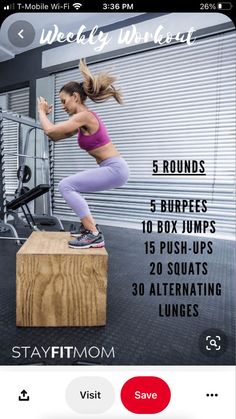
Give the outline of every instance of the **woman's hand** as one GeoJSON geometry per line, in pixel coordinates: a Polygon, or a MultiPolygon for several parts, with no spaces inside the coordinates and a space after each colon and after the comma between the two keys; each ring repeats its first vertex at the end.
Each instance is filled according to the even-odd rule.
{"type": "Polygon", "coordinates": [[[51,113],[53,106],[54,105],[50,105],[49,107],[48,103],[45,98],[44,98],[40,96],[41,97],[37,98],[38,108],[38,112],[41,112],[47,115],[49,115],[51,113]]]}

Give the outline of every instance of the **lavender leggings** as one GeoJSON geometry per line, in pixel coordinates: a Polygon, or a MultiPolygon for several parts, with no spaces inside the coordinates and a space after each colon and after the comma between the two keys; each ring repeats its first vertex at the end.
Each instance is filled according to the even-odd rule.
{"type": "Polygon", "coordinates": [[[101,162],[97,168],[86,170],[70,176],[59,182],[58,189],[68,204],[81,219],[87,216],[91,215],[87,202],[80,194],[80,192],[96,192],[120,187],[127,182],[129,175],[129,168],[125,160],[120,157],[111,157],[101,162]]]}

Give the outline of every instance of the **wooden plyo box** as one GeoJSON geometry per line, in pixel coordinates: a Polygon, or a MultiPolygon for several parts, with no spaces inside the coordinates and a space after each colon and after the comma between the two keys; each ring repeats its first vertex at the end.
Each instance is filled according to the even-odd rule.
{"type": "Polygon", "coordinates": [[[100,326],[106,324],[106,306],[107,284],[108,256],[105,248],[73,249],[68,247],[68,241],[74,238],[67,232],[33,232],[27,241],[17,253],[16,272],[16,325],[21,327],[60,326],[100,326]]]}

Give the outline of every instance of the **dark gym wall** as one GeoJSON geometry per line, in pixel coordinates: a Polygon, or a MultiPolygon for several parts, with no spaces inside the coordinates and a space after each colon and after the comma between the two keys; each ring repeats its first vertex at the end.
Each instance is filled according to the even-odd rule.
{"type": "Polygon", "coordinates": [[[36,79],[43,77],[48,75],[48,72],[41,68],[41,64],[42,48],[36,48],[38,49],[31,50],[21,54],[16,55],[14,59],[10,60],[0,63],[0,70],[1,74],[0,83],[0,93],[25,87],[30,86],[30,111],[29,116],[35,119],[35,104],[36,100],[35,93],[36,79]]]}
{"type": "MultiPolygon", "coordinates": [[[[36,118],[36,112],[35,105],[36,101],[36,80],[40,78],[47,77],[50,73],[50,69],[42,69],[41,65],[42,55],[43,51],[54,48],[62,45],[59,43],[55,43],[52,45],[44,46],[16,55],[14,59],[5,61],[0,64],[0,93],[25,87],[30,87],[30,110],[29,117],[36,118]]],[[[167,13],[147,13],[149,14],[144,14],[121,21],[101,28],[103,32],[111,31],[129,24],[133,24],[154,18],[155,17],[160,16],[167,13]]],[[[66,63],[65,66],[61,65],[57,70],[57,71],[69,68],[74,63],[66,63]]],[[[84,35],[89,35],[89,33],[84,35]]]]}
{"type": "MultiPolygon", "coordinates": [[[[48,76],[53,72],[62,71],[76,66],[77,61],[68,62],[52,68],[42,69],[41,64],[43,51],[54,48],[62,45],[56,42],[52,45],[48,45],[41,47],[16,55],[14,59],[5,61],[0,64],[0,94],[10,90],[14,90],[30,86],[30,107],[29,116],[36,119],[36,80],[48,76]]],[[[100,28],[104,33],[115,30],[127,25],[134,24],[158,17],[169,13],[145,13],[138,16],[134,17],[109,25],[100,28]]],[[[214,30],[219,31],[227,30],[232,26],[232,21],[209,29],[210,32],[214,30]]],[[[204,28],[204,29],[197,31],[198,36],[208,35],[208,29],[204,28]]],[[[136,45],[138,51],[143,47],[143,49],[147,48],[146,43],[142,46],[136,45]]],[[[88,36],[90,32],[89,32],[84,35],[88,36]]],[[[135,47],[131,47],[135,51],[135,47]]],[[[103,56],[111,54],[107,53],[103,56]]],[[[120,49],[118,53],[121,53],[120,49]]]]}

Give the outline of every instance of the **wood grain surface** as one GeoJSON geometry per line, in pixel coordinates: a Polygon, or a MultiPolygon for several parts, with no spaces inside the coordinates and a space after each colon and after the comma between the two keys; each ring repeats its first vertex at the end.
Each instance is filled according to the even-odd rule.
{"type": "Polygon", "coordinates": [[[106,305],[107,283],[108,255],[105,248],[93,249],[69,249],[67,242],[71,238],[69,233],[59,232],[33,232],[30,237],[17,254],[17,326],[91,326],[106,325],[106,305]]]}

